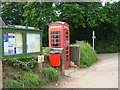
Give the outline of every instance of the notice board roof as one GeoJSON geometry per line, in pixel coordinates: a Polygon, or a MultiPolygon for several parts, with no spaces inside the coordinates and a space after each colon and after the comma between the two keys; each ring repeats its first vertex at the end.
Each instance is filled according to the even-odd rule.
{"type": "Polygon", "coordinates": [[[0,25],[0,28],[5,29],[16,29],[21,30],[19,29],[26,30],[39,31],[43,31],[39,29],[40,28],[26,26],[16,25],[9,25],[7,26],[3,26],[1,27],[0,25]]]}

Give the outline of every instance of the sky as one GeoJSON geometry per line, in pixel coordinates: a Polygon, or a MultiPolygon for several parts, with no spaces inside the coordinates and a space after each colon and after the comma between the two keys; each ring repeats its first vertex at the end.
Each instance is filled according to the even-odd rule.
{"type": "Polygon", "coordinates": [[[102,2],[103,7],[104,6],[106,2],[110,2],[111,3],[120,1],[120,0],[101,0],[102,2]]]}

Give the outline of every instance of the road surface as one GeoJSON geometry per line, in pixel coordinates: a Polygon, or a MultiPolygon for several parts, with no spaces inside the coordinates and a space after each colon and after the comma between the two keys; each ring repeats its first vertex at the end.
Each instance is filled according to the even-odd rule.
{"type": "Polygon", "coordinates": [[[41,87],[44,88],[118,88],[118,54],[99,54],[98,56],[100,60],[96,63],[90,67],[85,69],[75,68],[69,68],[69,69],[65,71],[65,73],[67,77],[63,77],[59,78],[59,81],[54,83],[49,83],[51,84],[41,87]]]}

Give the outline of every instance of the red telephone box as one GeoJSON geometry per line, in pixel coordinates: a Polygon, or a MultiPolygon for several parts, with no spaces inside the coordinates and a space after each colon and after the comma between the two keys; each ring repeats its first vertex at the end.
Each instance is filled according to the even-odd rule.
{"type": "Polygon", "coordinates": [[[63,48],[64,50],[64,63],[65,67],[69,66],[70,64],[70,34],[69,25],[65,22],[56,22],[49,24],[49,48],[63,48]]]}

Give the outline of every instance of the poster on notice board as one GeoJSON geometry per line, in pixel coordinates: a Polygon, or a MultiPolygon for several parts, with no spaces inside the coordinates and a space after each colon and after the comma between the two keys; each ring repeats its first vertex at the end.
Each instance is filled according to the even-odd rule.
{"type": "Polygon", "coordinates": [[[4,32],[4,54],[5,56],[9,55],[22,54],[22,33],[18,33],[8,32],[4,32]]]}
{"type": "Polygon", "coordinates": [[[28,33],[27,36],[27,53],[38,52],[40,51],[40,34],[28,33]]]}

